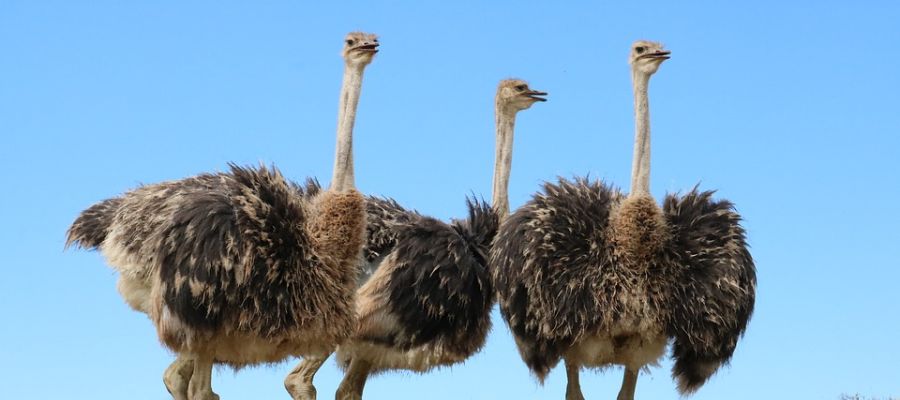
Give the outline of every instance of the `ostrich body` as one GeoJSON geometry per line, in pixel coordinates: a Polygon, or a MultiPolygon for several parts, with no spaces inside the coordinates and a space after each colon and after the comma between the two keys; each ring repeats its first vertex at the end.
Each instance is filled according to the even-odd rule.
{"type": "Polygon", "coordinates": [[[755,296],[755,269],[737,213],[730,202],[712,200],[712,192],[693,191],[684,196],[668,195],[661,209],[649,195],[649,107],[646,93],[650,77],[670,54],[657,43],[638,41],[633,45],[630,58],[635,94],[636,135],[631,194],[625,196],[605,184],[581,179],[544,184],[544,189],[502,223],[491,251],[490,266],[502,314],[512,332],[523,361],[541,381],[562,358],[565,362],[568,381],[566,399],[582,400],[578,374],[582,367],[624,366],[625,372],[618,399],[633,399],[639,370],[654,363],[662,356],[669,340],[673,340],[674,376],[683,395],[697,390],[721,365],[728,363],[752,313],[755,296]]]}
{"type": "MultiPolygon", "coordinates": [[[[493,304],[493,291],[486,265],[486,258],[500,219],[508,213],[507,188],[511,163],[515,114],[544,99],[545,93],[530,89],[525,81],[509,79],[500,82],[495,100],[496,114],[496,154],[493,189],[493,209],[478,201],[468,201],[468,219],[446,223],[404,208],[391,198],[367,197],[368,238],[365,250],[364,276],[357,294],[358,329],[350,339],[338,347],[337,360],[347,372],[335,395],[338,400],[360,399],[369,374],[387,370],[428,371],[436,367],[452,365],[464,361],[483,347],[490,328],[490,309],[493,304]]],[[[311,383],[312,377],[326,359],[307,358],[295,372],[311,383]]]]}
{"type": "Polygon", "coordinates": [[[365,238],[365,198],[354,189],[352,157],[352,130],[364,68],[370,63],[379,46],[373,34],[350,33],[344,50],[345,68],[338,127],[334,175],[330,189],[322,190],[311,180],[305,188],[287,181],[277,170],[262,167],[245,169],[231,164],[229,171],[144,186],[90,207],[79,216],[68,231],[68,243],[101,250],[110,265],[121,273],[117,287],[130,307],[150,315],[162,342],[179,355],[163,376],[167,387],[175,399],[217,399],[211,388],[211,370],[214,362],[238,368],[248,365],[281,361],[291,356],[328,354],[351,333],[356,323],[354,305],[358,261],[365,238]]]}
{"type": "Polygon", "coordinates": [[[449,224],[402,209],[392,200],[372,201],[369,210],[370,221],[379,215],[388,217],[389,223],[372,222],[372,228],[382,228],[381,233],[370,229],[370,238],[387,237],[379,247],[371,246],[368,261],[377,263],[374,274],[358,291],[357,308],[359,315],[358,329],[349,340],[338,348],[337,361],[348,370],[335,396],[340,400],[360,400],[368,374],[397,369],[425,372],[435,367],[452,365],[464,361],[483,347],[491,326],[490,309],[493,304],[493,290],[486,264],[491,242],[496,234],[499,222],[508,212],[507,194],[516,113],[544,100],[546,93],[532,90],[522,80],[505,80],[500,82],[495,99],[496,149],[492,196],[493,210],[480,202],[468,202],[469,215],[466,220],[454,220],[449,224]]]}

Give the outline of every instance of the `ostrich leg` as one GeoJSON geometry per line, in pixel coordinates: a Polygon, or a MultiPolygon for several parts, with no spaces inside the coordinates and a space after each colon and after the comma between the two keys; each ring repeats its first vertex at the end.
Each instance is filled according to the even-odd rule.
{"type": "Polygon", "coordinates": [[[284,380],[284,384],[286,389],[294,400],[315,400],[317,392],[313,384],[313,379],[316,373],[331,354],[327,354],[323,356],[309,356],[304,358],[288,375],[284,380]]]}
{"type": "Polygon", "coordinates": [[[638,376],[638,371],[630,367],[626,367],[623,380],[622,386],[616,400],[633,400],[638,376]]]}
{"type": "Polygon", "coordinates": [[[371,369],[371,364],[367,361],[355,358],[351,362],[347,372],[336,393],[335,400],[362,400],[362,395],[366,381],[371,369]]]}
{"type": "Polygon", "coordinates": [[[188,387],[194,368],[194,364],[192,360],[179,354],[169,367],[165,370],[163,378],[164,383],[168,391],[175,400],[188,400],[188,387]]]}
{"type": "Polygon", "coordinates": [[[195,357],[193,360],[194,368],[193,375],[190,380],[188,387],[188,400],[219,400],[219,396],[212,391],[211,384],[212,367],[213,365],[212,359],[208,357],[195,357]]]}
{"type": "Polygon", "coordinates": [[[565,362],[567,377],[566,400],[585,400],[581,391],[579,378],[580,366],[566,359],[565,362]]]}

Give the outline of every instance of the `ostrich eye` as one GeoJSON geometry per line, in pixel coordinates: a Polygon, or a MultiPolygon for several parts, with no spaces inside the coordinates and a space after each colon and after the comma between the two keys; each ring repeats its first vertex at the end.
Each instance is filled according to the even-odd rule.
{"type": "Polygon", "coordinates": [[[377,38],[374,38],[372,41],[375,43],[378,43],[379,42],[377,38]]]}
{"type": "Polygon", "coordinates": [[[352,46],[354,44],[354,40],[352,39],[348,39],[347,38],[346,43],[348,46],[352,46]]]}
{"type": "Polygon", "coordinates": [[[636,53],[638,54],[642,54],[647,49],[643,46],[639,46],[635,48],[636,53]]]}
{"type": "Polygon", "coordinates": [[[525,85],[518,85],[514,88],[519,91],[522,91],[526,90],[527,86],[525,85]]]}

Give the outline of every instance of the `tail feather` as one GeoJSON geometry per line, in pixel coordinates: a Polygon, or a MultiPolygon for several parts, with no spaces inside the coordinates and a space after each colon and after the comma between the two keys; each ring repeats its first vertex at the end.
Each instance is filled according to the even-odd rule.
{"type": "Polygon", "coordinates": [[[720,367],[727,365],[731,357],[730,353],[711,357],[700,355],[688,348],[682,343],[676,341],[673,347],[675,362],[672,369],[672,376],[677,382],[679,394],[688,395],[695,392],[713,375],[718,371],[720,367]]]}
{"type": "Polygon", "coordinates": [[[521,357],[531,372],[542,386],[550,372],[559,362],[562,358],[564,349],[571,345],[571,341],[563,340],[543,340],[539,338],[532,340],[527,339],[523,336],[516,336],[515,339],[521,357]]]}
{"type": "Polygon", "coordinates": [[[80,213],[67,231],[67,236],[65,246],[67,248],[73,245],[80,248],[89,249],[95,249],[100,246],[108,234],[116,212],[121,204],[123,199],[118,197],[105,200],[95,204],[80,213]]]}
{"type": "MultiPolygon", "coordinates": [[[[472,198],[467,198],[468,219],[460,221],[454,221],[454,224],[467,240],[470,244],[475,246],[483,251],[486,256],[491,244],[499,229],[499,216],[493,208],[483,200],[472,198]]],[[[484,260],[483,265],[486,265],[486,260],[484,260]]]]}

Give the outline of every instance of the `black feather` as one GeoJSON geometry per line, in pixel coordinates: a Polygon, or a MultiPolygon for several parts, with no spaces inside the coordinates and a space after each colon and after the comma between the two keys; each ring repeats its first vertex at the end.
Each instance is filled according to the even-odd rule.
{"type": "MultiPolygon", "coordinates": [[[[298,311],[310,309],[311,287],[303,283],[317,282],[310,275],[323,262],[308,250],[312,247],[303,228],[306,220],[301,201],[308,194],[298,185],[288,183],[277,170],[264,168],[247,168],[231,165],[231,173],[221,175],[220,185],[200,187],[186,184],[181,189],[182,203],[172,214],[170,223],[161,233],[166,239],[158,254],[160,278],[165,288],[165,301],[170,311],[194,329],[219,329],[223,323],[233,321],[260,329],[263,337],[303,324],[310,316],[298,311]],[[200,289],[191,291],[190,284],[200,289]]],[[[318,192],[318,183],[311,181],[307,183],[307,192],[318,192]]]]}
{"type": "Polygon", "coordinates": [[[395,345],[404,349],[441,339],[455,351],[470,354],[479,348],[484,339],[489,327],[489,315],[493,297],[493,290],[486,268],[486,258],[490,243],[497,231],[498,217],[485,203],[469,200],[469,219],[447,223],[431,218],[409,213],[408,222],[393,225],[396,236],[396,244],[392,251],[395,266],[388,285],[390,310],[399,320],[403,330],[394,337],[395,345]]]}
{"type": "Polygon", "coordinates": [[[412,219],[422,216],[413,210],[407,210],[401,206],[393,199],[373,196],[367,196],[367,240],[364,250],[365,259],[369,262],[374,262],[389,253],[397,243],[397,230],[393,227],[398,224],[406,224],[412,219]]]}
{"type": "Polygon", "coordinates": [[[610,250],[604,236],[609,218],[609,209],[619,196],[618,192],[602,183],[580,179],[573,182],[561,178],[558,184],[546,183],[543,190],[515,212],[502,224],[491,252],[490,266],[499,301],[501,313],[515,336],[520,353],[531,370],[541,379],[557,364],[563,353],[579,337],[597,326],[606,313],[614,313],[614,309],[601,309],[595,295],[597,288],[609,275],[614,273],[610,250]]]}
{"type": "Polygon", "coordinates": [[[639,265],[619,255],[616,231],[611,212],[624,213],[626,203],[618,192],[600,183],[560,180],[559,184],[549,184],[502,224],[491,251],[490,266],[502,313],[514,336],[523,359],[531,370],[542,380],[567,350],[582,338],[615,331],[625,321],[638,317],[673,340],[674,375],[683,394],[693,392],[731,358],[738,340],[745,330],[753,311],[756,283],[755,269],[738,216],[730,202],[712,200],[712,192],[693,191],[684,196],[668,195],[662,208],[663,232],[649,261],[639,265]]]}
{"type": "Polygon", "coordinates": [[[684,393],[694,392],[722,365],[727,364],[733,354],[738,340],[745,331],[754,309],[756,282],[756,271],[745,237],[745,232],[740,223],[741,217],[735,212],[732,204],[725,200],[713,200],[711,191],[699,192],[696,188],[684,196],[668,195],[664,203],[663,210],[673,234],[669,251],[674,262],[671,271],[675,280],[668,331],[670,337],[674,338],[673,353],[674,360],[673,375],[679,382],[679,388],[684,393]]]}

